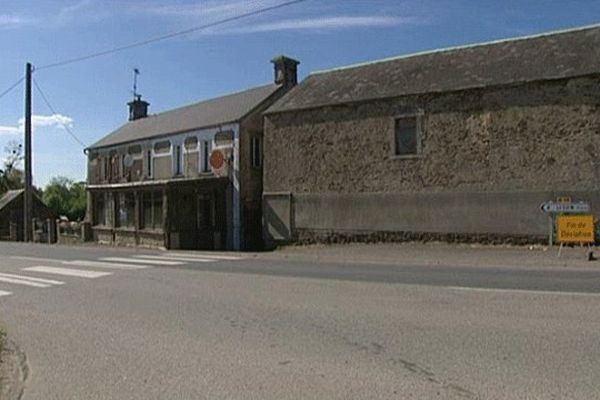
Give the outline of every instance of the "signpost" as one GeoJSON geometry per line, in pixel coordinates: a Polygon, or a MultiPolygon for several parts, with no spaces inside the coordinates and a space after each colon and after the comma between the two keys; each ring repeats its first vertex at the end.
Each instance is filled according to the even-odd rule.
{"type": "MultiPolygon", "coordinates": [[[[560,244],[559,253],[559,257],[564,243],[585,243],[589,246],[595,242],[594,229],[594,217],[591,213],[591,203],[584,201],[572,202],[570,197],[558,197],[556,202],[552,201],[545,202],[540,205],[540,209],[544,212],[549,214],[549,246],[553,245],[554,230],[556,219],[557,231],[557,239],[560,244]]],[[[590,260],[593,256],[590,251],[590,260]]]]}

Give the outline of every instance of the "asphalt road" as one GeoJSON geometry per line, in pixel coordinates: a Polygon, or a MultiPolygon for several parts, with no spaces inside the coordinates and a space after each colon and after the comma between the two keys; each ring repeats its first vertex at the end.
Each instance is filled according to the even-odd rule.
{"type": "Polygon", "coordinates": [[[185,257],[171,253],[125,249],[57,247],[0,243],[0,321],[27,354],[30,373],[23,399],[287,399],[310,398],[337,399],[525,399],[593,399],[600,391],[600,271],[522,268],[389,265],[298,261],[243,255],[236,260],[217,255],[185,257]]]}

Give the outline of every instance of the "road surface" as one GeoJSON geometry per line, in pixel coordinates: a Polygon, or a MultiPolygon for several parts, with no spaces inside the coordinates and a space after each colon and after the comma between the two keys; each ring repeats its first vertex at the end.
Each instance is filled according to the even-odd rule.
{"type": "Polygon", "coordinates": [[[307,261],[241,254],[167,252],[91,247],[65,247],[0,243],[0,321],[26,354],[30,372],[23,399],[283,399],[315,398],[330,399],[595,399],[600,390],[600,271],[529,268],[476,267],[393,265],[307,261]]]}

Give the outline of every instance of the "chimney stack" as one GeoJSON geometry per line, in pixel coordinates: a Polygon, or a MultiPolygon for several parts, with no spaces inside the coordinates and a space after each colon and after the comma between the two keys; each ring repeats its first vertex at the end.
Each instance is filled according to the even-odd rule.
{"type": "Polygon", "coordinates": [[[133,121],[139,119],[147,117],[148,113],[148,109],[149,103],[141,99],[141,95],[135,95],[134,100],[128,103],[129,109],[129,121],[133,121]]]}
{"type": "Polygon", "coordinates": [[[294,86],[298,83],[297,72],[297,67],[300,62],[291,58],[282,55],[277,57],[270,61],[274,64],[275,80],[275,84],[280,84],[287,88],[290,88],[294,86]]]}

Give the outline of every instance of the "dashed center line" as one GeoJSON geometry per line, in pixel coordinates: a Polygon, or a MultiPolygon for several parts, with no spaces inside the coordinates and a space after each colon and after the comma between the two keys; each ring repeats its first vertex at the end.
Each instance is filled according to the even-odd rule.
{"type": "Polygon", "coordinates": [[[0,282],[10,283],[15,284],[33,287],[42,288],[47,288],[51,286],[50,284],[46,284],[27,280],[0,276],[0,282]]]}
{"type": "Polygon", "coordinates": [[[0,297],[4,296],[8,296],[12,294],[12,292],[0,290],[0,297]]]}

